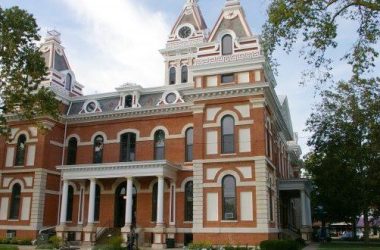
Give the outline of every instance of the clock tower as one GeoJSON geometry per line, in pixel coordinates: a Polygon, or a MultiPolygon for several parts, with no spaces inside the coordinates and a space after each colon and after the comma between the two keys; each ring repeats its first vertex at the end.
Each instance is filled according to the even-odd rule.
{"type": "Polygon", "coordinates": [[[207,25],[206,25],[197,0],[187,0],[181,12],[181,13],[173,27],[169,36],[165,49],[159,50],[165,59],[165,84],[168,85],[193,84],[193,80],[191,68],[195,59],[197,51],[197,46],[207,41],[208,37],[207,25]]]}

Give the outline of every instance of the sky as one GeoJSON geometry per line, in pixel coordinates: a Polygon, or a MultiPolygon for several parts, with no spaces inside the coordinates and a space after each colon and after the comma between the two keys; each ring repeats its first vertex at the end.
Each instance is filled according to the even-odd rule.
{"type": "MultiPolygon", "coordinates": [[[[41,35],[45,36],[47,31],[54,29],[61,33],[61,39],[71,67],[75,74],[76,80],[85,86],[84,93],[89,94],[111,92],[117,87],[126,82],[136,83],[144,87],[164,86],[164,60],[158,50],[164,48],[169,34],[184,5],[185,0],[40,0],[0,0],[0,6],[5,8],[17,5],[33,14],[41,30],[41,35]]],[[[304,155],[309,151],[306,142],[309,135],[305,130],[305,123],[312,110],[313,105],[316,101],[312,84],[299,85],[303,71],[308,67],[300,57],[297,51],[287,54],[280,50],[275,55],[280,65],[278,69],[276,92],[281,95],[287,95],[288,97],[294,131],[298,133],[299,141],[304,155]]],[[[266,10],[269,0],[240,0],[245,10],[248,22],[254,34],[260,34],[266,19],[266,10]]],[[[210,31],[214,25],[226,0],[200,0],[199,4],[210,31]]],[[[354,30],[351,23],[342,22],[340,26],[341,31],[338,39],[340,47],[334,53],[343,55],[348,48],[354,30]]],[[[350,74],[348,65],[338,61],[334,66],[334,73],[336,78],[347,78],[350,74]]],[[[302,45],[297,43],[296,49],[302,45]]]]}

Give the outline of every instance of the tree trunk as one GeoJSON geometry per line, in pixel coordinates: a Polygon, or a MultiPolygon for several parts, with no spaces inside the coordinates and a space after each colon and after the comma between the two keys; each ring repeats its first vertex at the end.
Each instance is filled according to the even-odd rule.
{"type": "Polygon", "coordinates": [[[357,238],[357,225],[356,227],[357,223],[356,218],[357,217],[353,216],[352,225],[353,235],[353,239],[356,240],[357,238]]]}
{"type": "Polygon", "coordinates": [[[368,210],[365,210],[364,213],[363,218],[364,216],[364,241],[367,243],[369,243],[369,228],[370,230],[369,226],[368,215],[368,210]]]}

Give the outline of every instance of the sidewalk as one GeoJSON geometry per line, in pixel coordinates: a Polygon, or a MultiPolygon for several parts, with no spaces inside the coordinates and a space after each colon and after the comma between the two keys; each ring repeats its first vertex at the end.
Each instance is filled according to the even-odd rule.
{"type": "Polygon", "coordinates": [[[311,242],[313,243],[311,243],[307,246],[304,248],[302,249],[305,250],[317,250],[319,248],[319,244],[317,243],[311,242]]]}

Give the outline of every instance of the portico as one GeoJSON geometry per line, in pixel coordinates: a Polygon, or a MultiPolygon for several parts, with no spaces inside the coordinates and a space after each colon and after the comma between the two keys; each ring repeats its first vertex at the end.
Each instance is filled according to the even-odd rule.
{"type": "MultiPolygon", "coordinates": [[[[156,178],[156,191],[155,195],[156,207],[156,214],[152,245],[153,248],[164,248],[166,237],[165,232],[166,225],[164,222],[164,201],[165,179],[169,182],[170,186],[174,185],[179,167],[165,160],[157,161],[124,162],[116,163],[94,164],[63,166],[56,167],[62,171],[63,184],[62,189],[60,219],[60,224],[57,230],[59,236],[66,238],[69,228],[67,225],[67,213],[68,205],[69,183],[77,181],[89,181],[88,196],[87,219],[87,224],[83,228],[80,240],[89,245],[95,243],[99,229],[97,225],[95,217],[97,192],[96,190],[97,182],[101,180],[114,179],[121,181],[121,185],[126,182],[125,193],[125,221],[124,225],[121,229],[122,235],[126,239],[129,232],[133,223],[133,208],[134,182],[139,178],[156,178]]],[[[170,225],[174,223],[175,203],[174,197],[175,195],[175,188],[170,188],[169,214],[167,216],[170,225]]],[[[119,208],[115,207],[115,211],[119,208]]]]}
{"type": "Polygon", "coordinates": [[[281,220],[282,228],[292,231],[293,230],[299,230],[303,239],[306,240],[311,240],[312,224],[310,195],[312,190],[310,180],[304,179],[286,179],[284,180],[280,180],[279,184],[280,198],[281,220]],[[296,214],[300,215],[299,219],[296,214]]]}

